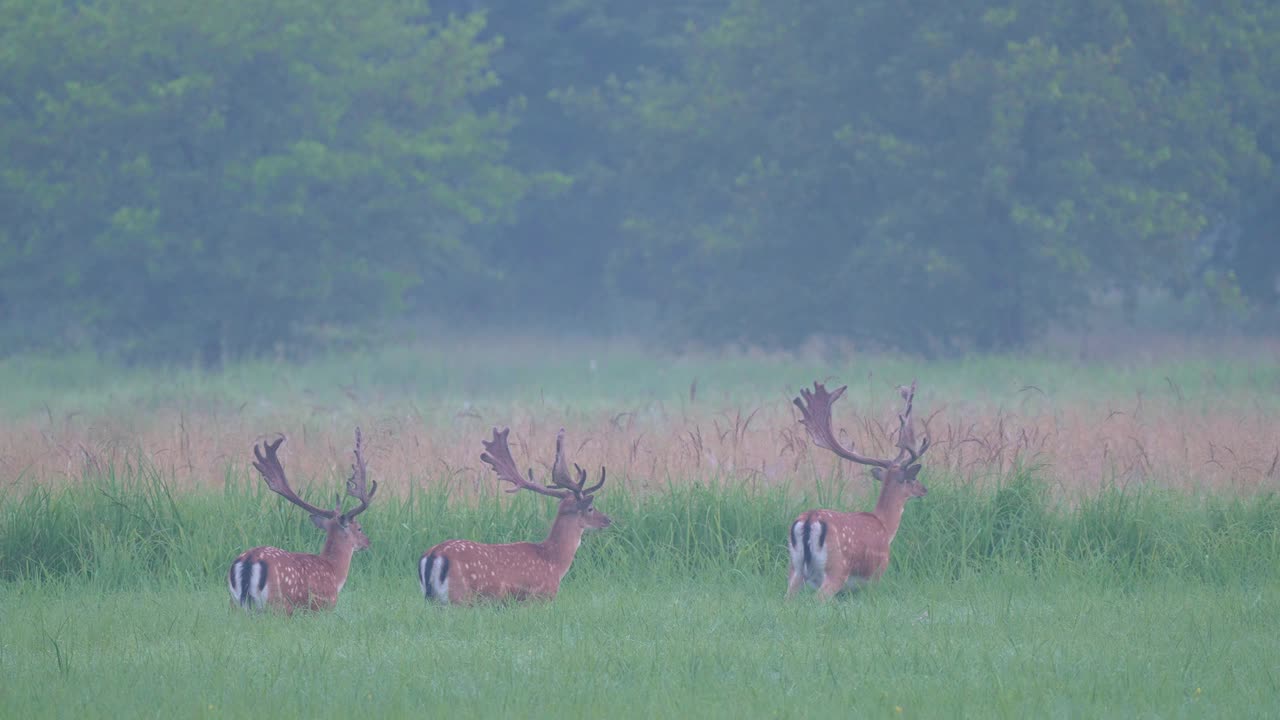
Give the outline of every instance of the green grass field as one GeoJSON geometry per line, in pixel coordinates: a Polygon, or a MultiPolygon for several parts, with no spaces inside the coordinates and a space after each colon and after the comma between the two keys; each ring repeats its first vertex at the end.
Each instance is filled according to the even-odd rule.
{"type": "MultiPolygon", "coordinates": [[[[1021,466],[981,483],[925,464],[929,497],[909,504],[882,583],[825,606],[807,595],[785,604],[787,526],[797,512],[813,506],[863,510],[873,503],[873,482],[808,459],[768,482],[689,459],[650,479],[634,468],[615,477],[597,500],[616,525],[587,537],[555,602],[465,609],[427,606],[419,594],[414,564],[423,549],[449,536],[491,541],[542,538],[553,510],[543,498],[502,495],[479,466],[448,474],[428,457],[370,455],[371,473],[389,488],[362,519],[374,545],[359,556],[335,613],[250,616],[229,607],[224,572],[239,551],[259,543],[315,552],[323,540],[301,513],[267,492],[245,467],[252,435],[296,426],[320,428],[342,462],[352,420],[393,416],[416,404],[422,412],[380,434],[382,451],[414,425],[445,435],[459,422],[456,405],[485,403],[485,420],[516,412],[584,423],[609,422],[610,408],[666,403],[653,425],[768,400],[785,406],[787,390],[815,377],[863,378],[849,405],[890,394],[888,380],[908,373],[929,381],[930,401],[979,408],[1011,403],[1026,384],[1047,395],[1102,403],[1138,392],[1175,394],[1183,415],[1161,414],[1147,423],[1195,423],[1205,408],[1252,417],[1264,440],[1274,422],[1275,368],[1240,360],[1101,367],[1013,358],[931,365],[873,358],[824,369],[818,360],[729,357],[662,361],[607,349],[598,353],[594,382],[570,352],[541,354],[520,371],[522,359],[408,353],[328,359],[294,369],[274,363],[238,366],[221,375],[181,372],[146,375],[80,359],[45,366],[24,358],[0,363],[0,375],[16,389],[0,402],[0,552],[0,717],[309,717],[443,715],[454,717],[1275,717],[1280,704],[1280,500],[1268,475],[1248,492],[1169,490],[1154,477],[1085,494],[1060,493],[1061,467],[1021,466]],[[164,465],[166,430],[151,428],[149,414],[177,408],[192,427],[232,428],[236,455],[194,484],[164,465]],[[136,434],[134,460],[81,462],[59,480],[37,479],[17,459],[65,444],[79,458],[74,423],[108,423],[136,434]]],[[[342,466],[293,476],[313,499],[337,488],[342,466]]],[[[459,458],[475,458],[480,444],[469,426],[457,436],[459,458]]],[[[322,442],[286,445],[286,467],[322,442]]],[[[762,441],[787,426],[785,414],[760,429],[762,441]]],[[[1254,449],[1264,470],[1272,450],[1260,440],[1254,449]]]]}
{"type": "MultiPolygon", "coordinates": [[[[939,477],[928,499],[910,505],[884,583],[826,606],[809,596],[784,604],[786,520],[814,498],[692,486],[640,497],[615,489],[599,501],[618,523],[588,538],[555,603],[470,609],[429,607],[419,595],[414,564],[419,552],[437,539],[458,535],[493,541],[540,536],[548,523],[549,503],[522,497],[454,506],[442,494],[385,499],[365,525],[376,546],[360,555],[337,612],[294,617],[249,616],[229,606],[223,573],[236,552],[254,541],[314,550],[321,538],[306,520],[245,482],[231,482],[223,495],[167,495],[159,482],[88,485],[6,501],[0,535],[5,582],[1,587],[0,716],[341,716],[356,713],[401,716],[447,707],[450,716],[809,716],[824,713],[882,716],[1080,717],[1189,716],[1265,717],[1277,710],[1280,646],[1273,619],[1280,613],[1280,502],[1272,497],[1196,501],[1170,492],[1111,493],[1070,509],[1056,505],[1033,475],[1025,474],[998,490],[952,489],[939,477]]],[[[861,505],[865,498],[832,498],[836,506],[861,505]]]]}
{"type": "Polygon", "coordinates": [[[1010,567],[949,579],[895,578],[853,600],[822,606],[808,599],[788,605],[780,601],[780,578],[719,572],[653,572],[584,573],[567,584],[555,604],[463,610],[424,606],[412,574],[353,582],[335,613],[285,619],[232,612],[221,588],[157,587],[105,593],[79,583],[4,588],[0,712],[6,717],[410,717],[690,717],[1260,717],[1275,716],[1280,595],[1275,583],[1190,583],[1170,578],[1131,582],[1064,571],[1040,578],[1010,567]]]}

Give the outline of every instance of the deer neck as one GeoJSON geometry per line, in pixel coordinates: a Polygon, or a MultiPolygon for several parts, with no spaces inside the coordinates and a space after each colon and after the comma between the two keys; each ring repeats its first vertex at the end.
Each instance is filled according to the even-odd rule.
{"type": "Polygon", "coordinates": [[[873,513],[880,521],[888,533],[888,542],[892,542],[899,528],[906,501],[910,499],[903,485],[895,481],[888,481],[883,484],[875,509],[873,513]]]}
{"type": "Polygon", "coordinates": [[[340,530],[333,530],[327,534],[326,541],[320,557],[329,563],[340,582],[344,581],[348,573],[354,551],[354,541],[345,533],[340,530]]]}
{"type": "Polygon", "coordinates": [[[566,570],[572,562],[580,543],[584,529],[581,523],[573,515],[558,515],[542,545],[547,557],[552,563],[562,567],[566,570]]]}

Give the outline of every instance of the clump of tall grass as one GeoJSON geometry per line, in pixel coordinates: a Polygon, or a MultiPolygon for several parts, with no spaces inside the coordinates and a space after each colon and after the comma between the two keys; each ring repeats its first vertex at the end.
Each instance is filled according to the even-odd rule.
{"type": "MultiPolygon", "coordinates": [[[[928,477],[929,497],[907,506],[889,572],[908,578],[953,578],[1016,564],[1034,573],[1067,569],[1114,574],[1117,578],[1165,576],[1219,582],[1274,575],[1280,567],[1280,499],[1275,495],[1198,497],[1147,487],[1108,490],[1070,505],[1056,498],[1034,468],[1021,468],[990,488],[928,477]]],[[[323,539],[302,513],[264,489],[258,479],[228,471],[221,491],[173,493],[170,479],[150,468],[123,475],[106,465],[98,476],[58,488],[32,487],[0,497],[0,578],[7,580],[68,578],[90,580],[106,587],[132,587],[159,580],[203,584],[217,581],[236,554],[253,545],[270,544],[296,551],[318,551],[323,539]]],[[[820,483],[806,494],[780,486],[752,487],[703,479],[673,481],[641,492],[620,483],[603,493],[598,504],[615,519],[614,527],[585,539],[571,577],[649,577],[656,573],[732,572],[778,578],[780,586],[786,570],[786,528],[799,511],[818,506],[852,510],[870,507],[873,498],[844,495],[845,482],[820,483]]],[[[445,482],[382,497],[361,520],[374,545],[355,559],[353,577],[412,576],[418,554],[438,541],[456,536],[491,542],[542,539],[553,518],[554,504],[526,493],[508,496],[496,490],[455,497],[445,482]]],[[[302,491],[319,503],[340,485],[314,485],[302,491]]]]}
{"type": "MultiPolygon", "coordinates": [[[[171,553],[190,542],[185,519],[166,482],[153,470],[122,477],[109,467],[93,482],[77,486],[74,491],[35,486],[18,495],[0,498],[0,579],[89,575],[115,567],[132,568],[127,574],[149,573],[172,563],[171,553]]],[[[192,505],[184,498],[183,505],[192,505]]]]}
{"type": "Polygon", "coordinates": [[[998,486],[984,491],[932,482],[929,496],[903,524],[894,546],[894,560],[899,572],[924,577],[957,576],[1012,562],[1032,572],[1056,572],[1065,568],[1124,577],[1174,577],[1206,581],[1221,581],[1273,574],[1280,555],[1280,497],[1273,493],[1250,496],[1228,495],[1190,496],[1152,486],[1112,487],[1070,503],[1057,499],[1034,469],[1023,468],[1004,478],[998,486]]]}

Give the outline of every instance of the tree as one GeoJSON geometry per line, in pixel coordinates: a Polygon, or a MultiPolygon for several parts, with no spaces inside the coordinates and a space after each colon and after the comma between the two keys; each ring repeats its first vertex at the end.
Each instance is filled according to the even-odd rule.
{"type": "Polygon", "coordinates": [[[487,36],[502,41],[492,63],[502,80],[500,92],[488,95],[489,102],[500,103],[512,97],[521,97],[525,109],[512,132],[511,162],[527,171],[553,175],[561,182],[553,190],[526,198],[512,224],[491,227],[487,238],[494,248],[494,297],[503,303],[508,321],[562,328],[566,323],[593,329],[611,326],[618,294],[607,271],[626,197],[611,192],[609,158],[614,140],[607,127],[562,101],[563,96],[593,91],[615,78],[632,77],[648,68],[675,72],[684,59],[680,49],[688,37],[687,29],[712,25],[729,4],[728,0],[662,0],[640,3],[623,0],[555,0],[537,4],[520,0],[449,0],[436,6],[450,12],[485,12],[487,36]]]}
{"type": "Polygon", "coordinates": [[[485,276],[487,254],[472,243],[468,229],[511,220],[518,201],[543,181],[506,164],[507,139],[519,104],[499,104],[478,112],[474,99],[497,84],[490,65],[498,44],[477,40],[484,23],[480,14],[434,21],[423,2],[323,2],[240,0],[212,5],[184,0],[80,3],[5,0],[0,116],[3,198],[8,223],[0,240],[0,277],[22,334],[76,327],[98,346],[122,349],[135,356],[183,357],[261,350],[319,323],[341,323],[382,316],[415,297],[421,303],[466,292],[485,276]]]}
{"type": "Polygon", "coordinates": [[[578,93],[571,100],[611,130],[611,192],[628,199],[620,225],[623,241],[611,259],[618,286],[638,295],[658,293],[671,326],[701,337],[792,342],[811,332],[835,332],[907,348],[1012,347],[1086,305],[1088,291],[1113,287],[1126,291],[1183,273],[1194,260],[1197,238],[1214,217],[1239,211],[1245,190],[1270,176],[1271,162],[1255,141],[1277,29],[1275,13],[1259,2],[1213,8],[1185,3],[990,3],[979,11],[946,3],[810,3],[801,8],[774,0],[738,0],[718,25],[691,38],[678,71],[649,73],[602,94],[578,93]]]}

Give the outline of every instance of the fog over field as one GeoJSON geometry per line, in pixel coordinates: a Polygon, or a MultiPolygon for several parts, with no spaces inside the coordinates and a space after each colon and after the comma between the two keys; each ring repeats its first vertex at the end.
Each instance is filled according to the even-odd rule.
{"type": "Polygon", "coordinates": [[[1280,3],[879,3],[874,2],[495,0],[310,3],[0,0],[0,531],[0,717],[398,717],[426,713],[463,717],[1276,717],[1280,708],[1280,266],[1280,3]],[[496,475],[491,445],[494,428],[508,428],[515,470],[496,475]],[[829,438],[806,390],[848,388],[830,408],[829,438]],[[608,482],[593,495],[568,476],[574,463],[608,482]],[[355,429],[376,495],[356,483],[355,429]],[[447,539],[522,544],[507,550],[457,544],[423,555],[447,539]],[[465,587],[504,597],[461,607],[465,587]],[[278,442],[278,471],[254,446],[278,442]]]}

